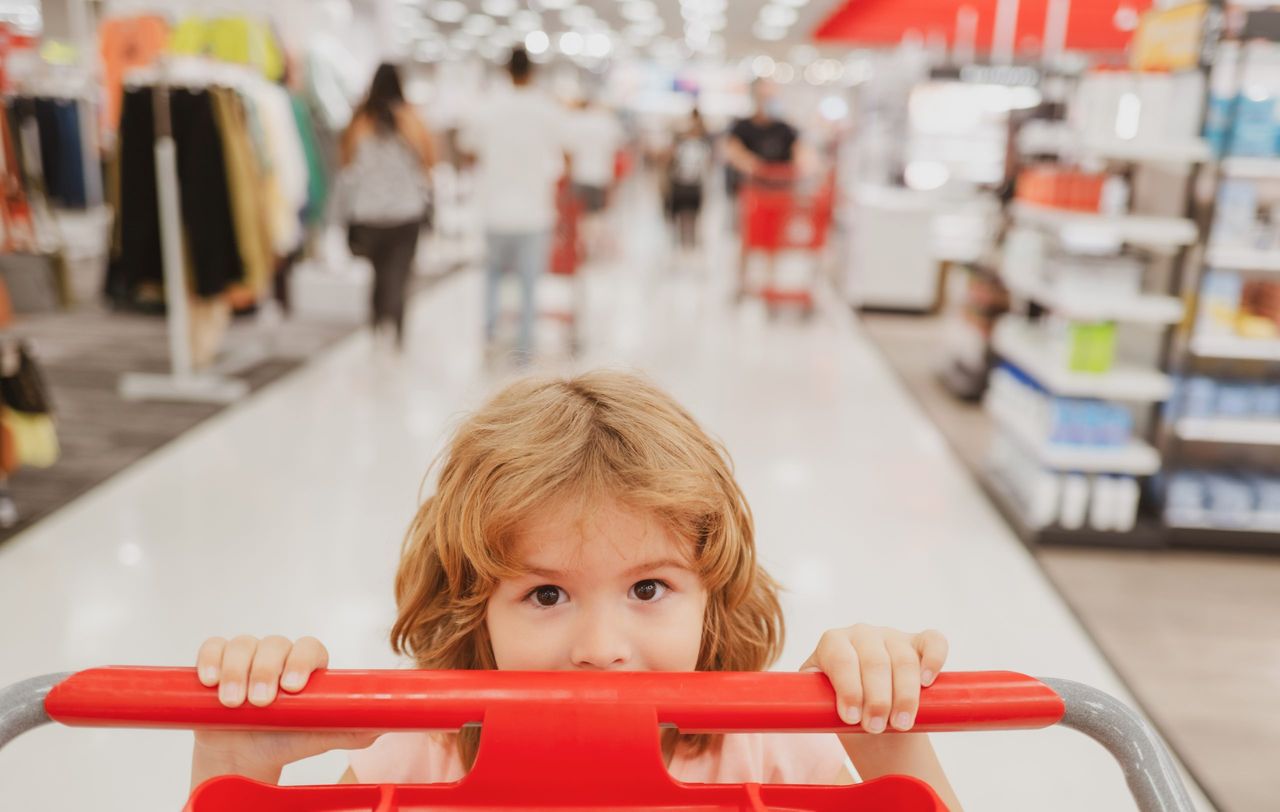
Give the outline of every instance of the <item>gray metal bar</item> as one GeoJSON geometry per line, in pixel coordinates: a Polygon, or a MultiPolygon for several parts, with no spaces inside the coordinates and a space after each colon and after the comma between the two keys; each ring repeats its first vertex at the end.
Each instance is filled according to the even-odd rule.
{"type": "Polygon", "coordinates": [[[1171,755],[1156,731],[1129,706],[1100,690],[1073,681],[1057,679],[1042,679],[1064,699],[1066,710],[1061,725],[1080,731],[1104,746],[1120,763],[1130,789],[1141,812],[1194,812],[1194,807],[1171,755]]]}
{"type": "Polygon", "coordinates": [[[51,721],[45,712],[44,705],[45,697],[53,687],[68,677],[71,673],[57,673],[31,678],[0,689],[0,749],[19,735],[51,721]]]}

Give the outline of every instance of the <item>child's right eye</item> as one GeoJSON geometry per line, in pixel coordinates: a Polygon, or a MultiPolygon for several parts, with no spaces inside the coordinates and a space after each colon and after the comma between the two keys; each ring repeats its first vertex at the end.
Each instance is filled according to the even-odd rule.
{"type": "Polygon", "coordinates": [[[560,598],[565,597],[564,591],[560,587],[549,585],[544,585],[535,588],[526,596],[526,600],[531,599],[540,607],[549,608],[557,605],[562,602],[560,598]]]}

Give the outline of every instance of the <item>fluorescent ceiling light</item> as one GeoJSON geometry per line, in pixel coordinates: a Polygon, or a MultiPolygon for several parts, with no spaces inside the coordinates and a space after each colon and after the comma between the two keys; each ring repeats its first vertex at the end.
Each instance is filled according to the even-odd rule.
{"type": "Polygon", "coordinates": [[[620,7],[620,12],[624,19],[634,22],[639,22],[656,18],[658,15],[656,7],[648,0],[632,0],[620,7]]]}
{"type": "Polygon", "coordinates": [[[518,0],[483,0],[481,7],[482,11],[489,15],[499,17],[507,17],[514,13],[519,7],[518,0]]]}
{"type": "Polygon", "coordinates": [[[549,47],[550,43],[548,35],[544,32],[540,30],[535,30],[528,33],[525,38],[525,47],[529,53],[535,55],[545,53],[549,47]]]}
{"type": "Polygon", "coordinates": [[[583,36],[575,31],[569,31],[561,34],[558,39],[559,50],[564,54],[568,56],[577,56],[582,54],[584,49],[585,44],[583,36]]]}
{"type": "Polygon", "coordinates": [[[459,0],[437,0],[430,9],[430,15],[441,22],[450,23],[459,23],[467,16],[468,12],[467,6],[459,0]]]}
{"type": "Polygon", "coordinates": [[[492,18],[482,14],[473,14],[464,21],[462,26],[462,30],[469,34],[478,38],[486,36],[491,33],[496,27],[495,21],[492,18]]]}
{"type": "Polygon", "coordinates": [[[769,27],[786,27],[795,23],[799,15],[792,7],[775,5],[766,5],[760,9],[759,19],[762,24],[769,27]]]}
{"type": "Polygon", "coordinates": [[[787,31],[783,28],[777,28],[764,25],[758,20],[752,30],[754,35],[759,39],[767,41],[775,41],[780,40],[785,37],[787,31]]]}

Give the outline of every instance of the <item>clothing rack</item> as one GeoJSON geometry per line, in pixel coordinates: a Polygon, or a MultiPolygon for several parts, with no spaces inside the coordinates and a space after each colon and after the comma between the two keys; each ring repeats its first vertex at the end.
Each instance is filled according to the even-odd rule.
{"type": "Polygon", "coordinates": [[[168,374],[126,373],[120,378],[118,390],[125,400],[174,400],[216,403],[231,403],[246,396],[250,388],[245,381],[212,372],[195,371],[190,337],[190,318],[187,281],[182,258],[183,231],[177,169],[176,150],[169,107],[170,71],[163,61],[158,68],[158,80],[153,83],[156,140],[155,153],[161,246],[166,308],[166,321],[171,369],[168,374]]]}

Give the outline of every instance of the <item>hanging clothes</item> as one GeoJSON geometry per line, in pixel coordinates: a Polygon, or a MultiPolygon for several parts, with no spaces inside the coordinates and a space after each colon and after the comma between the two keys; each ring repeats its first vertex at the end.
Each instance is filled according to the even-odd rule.
{"type": "Polygon", "coordinates": [[[304,224],[309,228],[314,228],[322,222],[328,199],[328,189],[330,180],[315,128],[312,113],[303,96],[295,93],[290,96],[297,128],[305,155],[308,182],[307,187],[306,204],[302,217],[304,224]]]}
{"type": "Polygon", "coordinates": [[[116,213],[113,246],[105,287],[106,297],[118,306],[133,304],[139,287],[148,284],[157,288],[163,284],[163,268],[156,180],[155,151],[155,127],[153,89],[149,87],[129,88],[124,95],[114,171],[116,197],[111,202],[116,213]]]}
{"type": "Polygon", "coordinates": [[[253,293],[260,294],[267,290],[275,260],[263,199],[264,170],[259,163],[250,140],[243,101],[237,93],[227,88],[216,88],[211,91],[228,172],[227,180],[235,227],[236,241],[244,268],[245,283],[253,293]]]}
{"type": "Polygon", "coordinates": [[[231,16],[208,18],[193,16],[182,20],[174,30],[171,41],[171,50],[174,54],[205,56],[225,62],[255,66],[268,79],[276,81],[284,75],[285,57],[273,31],[263,21],[243,16],[231,16]]]}
{"type": "Polygon", "coordinates": [[[149,66],[166,51],[169,39],[169,25],[164,18],[153,15],[107,19],[100,25],[100,51],[103,69],[104,92],[102,107],[102,126],[104,132],[115,133],[119,128],[124,89],[124,77],[130,70],[149,66]]]}
{"type": "Polygon", "coordinates": [[[213,99],[210,90],[178,88],[170,92],[170,108],[177,158],[179,189],[185,235],[189,248],[195,284],[193,290],[200,296],[214,296],[224,293],[230,285],[244,280],[244,267],[238,251],[227,180],[228,172],[214,111],[213,99]]]}
{"type": "Polygon", "coordinates": [[[34,108],[39,134],[41,162],[47,195],[52,202],[67,208],[84,209],[88,204],[81,124],[78,103],[75,99],[34,97],[34,108]]]}
{"type": "Polygon", "coordinates": [[[6,101],[3,115],[0,119],[0,138],[4,142],[0,147],[0,221],[3,225],[4,232],[0,250],[7,252],[31,251],[35,249],[36,239],[33,220],[27,196],[22,165],[19,157],[21,153],[19,121],[16,108],[12,101],[6,101]]]}
{"type": "Polygon", "coordinates": [[[25,342],[9,341],[0,346],[0,426],[4,427],[0,435],[0,443],[5,447],[0,453],[0,467],[8,474],[20,466],[49,467],[57,462],[60,452],[50,397],[37,363],[25,342]]]}

